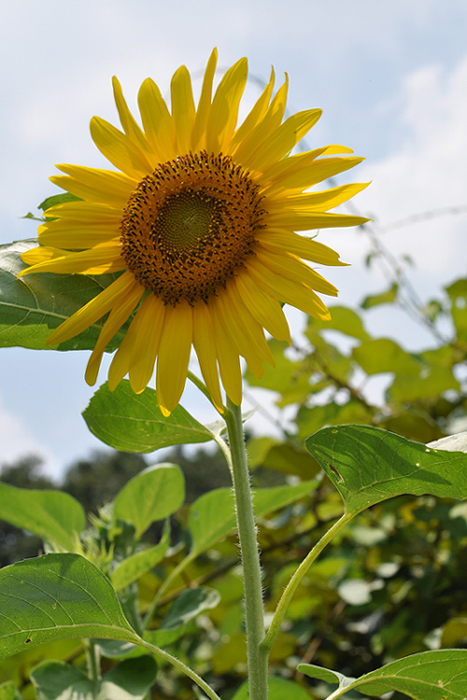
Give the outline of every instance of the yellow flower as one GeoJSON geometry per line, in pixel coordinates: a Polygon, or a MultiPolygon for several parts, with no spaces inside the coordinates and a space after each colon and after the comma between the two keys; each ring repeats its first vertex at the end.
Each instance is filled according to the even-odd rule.
{"type": "Polygon", "coordinates": [[[323,191],[307,192],[310,187],[359,163],[363,159],[347,156],[352,150],[341,146],[329,146],[289,156],[293,148],[317,121],[322,113],[317,109],[301,111],[283,121],[288,87],[287,79],[273,97],[274,74],[242,124],[237,127],[238,110],[247,79],[247,59],[241,59],[226,72],[212,97],[217,54],[214,50],[207,64],[197,109],[194,102],[190,75],[185,65],[176,70],[171,83],[171,113],[152,79],[145,80],[137,94],[143,129],[128,110],[119,82],[113,78],[114,94],[123,132],[97,116],[91,120],[91,134],[96,146],[118,171],[58,164],[63,175],[52,176],[51,181],[80,199],[48,208],[38,234],[40,246],[21,256],[29,266],[21,273],[97,274],[122,271],[117,279],[52,332],[47,343],[54,346],[77,335],[108,314],[87,366],[86,381],[94,385],[106,345],[136,310],[132,322],[111,363],[108,380],[112,391],[127,373],[134,391],[140,394],[150,381],[157,360],[156,385],[158,401],[164,415],[169,415],[180,400],[186,381],[192,345],[214,404],[222,411],[223,402],[219,379],[231,401],[240,406],[242,395],[241,356],[255,376],[262,376],[264,362],[275,364],[263,331],[290,343],[289,327],[280,302],[290,304],[317,318],[329,319],[329,311],[315,292],[336,296],[338,290],[304,261],[325,265],[341,265],[338,254],[323,244],[295,233],[313,229],[359,225],[365,218],[327,212],[348,199],[367,185],[350,184],[323,191]]]}

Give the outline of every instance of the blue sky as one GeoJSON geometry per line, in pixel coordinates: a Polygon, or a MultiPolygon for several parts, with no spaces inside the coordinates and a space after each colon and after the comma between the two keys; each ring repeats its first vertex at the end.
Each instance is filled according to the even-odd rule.
{"type": "MultiPolygon", "coordinates": [[[[466,273],[466,213],[440,217],[408,227],[390,229],[390,223],[424,211],[467,206],[467,4],[462,0],[395,0],[385,3],[372,0],[225,1],[139,0],[19,0],[13,3],[2,0],[0,35],[2,109],[0,115],[2,188],[0,243],[35,236],[35,225],[20,218],[57,189],[47,181],[56,163],[67,162],[106,168],[105,162],[89,138],[89,118],[95,114],[117,123],[110,82],[113,74],[118,75],[131,108],[135,107],[137,89],[144,78],[152,76],[166,95],[173,71],[184,62],[195,77],[196,87],[212,46],[218,46],[221,67],[226,67],[244,55],[248,56],[251,74],[260,81],[268,78],[272,63],[279,78],[286,70],[290,76],[289,110],[322,107],[324,115],[307,139],[310,147],[331,143],[347,144],[367,161],[349,174],[349,179],[374,183],[354,201],[362,213],[371,215],[383,230],[384,243],[396,254],[409,253],[417,263],[411,279],[423,298],[431,297],[441,286],[466,273]]],[[[89,434],[80,414],[94,391],[83,382],[88,353],[62,353],[2,349],[0,392],[0,464],[31,452],[43,454],[48,471],[57,474],[73,460],[101,445],[89,434]]],[[[352,267],[337,269],[326,275],[340,288],[340,301],[355,305],[365,294],[382,289],[385,280],[379,271],[364,271],[362,263],[368,245],[361,234],[345,231],[323,232],[319,239],[338,249],[352,267]]],[[[414,336],[403,318],[389,316],[381,328],[375,318],[375,332],[401,337],[412,350],[428,341],[421,331],[414,336]]],[[[190,390],[183,401],[200,420],[214,418],[190,390]]],[[[245,109],[258,92],[254,81],[245,96],[245,109]]]]}

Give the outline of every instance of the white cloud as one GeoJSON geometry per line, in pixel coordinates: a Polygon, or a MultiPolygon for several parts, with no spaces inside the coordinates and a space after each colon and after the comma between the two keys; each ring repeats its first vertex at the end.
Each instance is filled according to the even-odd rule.
{"type": "Polygon", "coordinates": [[[53,457],[50,453],[48,449],[38,442],[24,424],[20,417],[10,412],[0,403],[0,465],[11,464],[22,458],[32,455],[36,455],[44,461],[45,470],[50,476],[55,477],[59,476],[60,471],[53,457]]]}
{"type": "MultiPolygon", "coordinates": [[[[428,66],[409,75],[404,81],[398,99],[403,106],[399,124],[394,124],[394,129],[403,130],[404,136],[398,149],[380,161],[366,163],[358,169],[358,179],[364,181],[372,180],[372,185],[355,199],[359,210],[375,218],[376,224],[382,227],[382,240],[394,255],[408,254],[416,261],[416,273],[423,284],[435,289],[437,285],[466,274],[466,244],[467,212],[430,217],[409,225],[391,228],[391,223],[416,214],[467,207],[467,56],[449,73],[438,66],[428,66]]],[[[366,247],[365,239],[359,234],[343,237],[341,233],[337,245],[343,257],[355,261],[366,247]]]]}

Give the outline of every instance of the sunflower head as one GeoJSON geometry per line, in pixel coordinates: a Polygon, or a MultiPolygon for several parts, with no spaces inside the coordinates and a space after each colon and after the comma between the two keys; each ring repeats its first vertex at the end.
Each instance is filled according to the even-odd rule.
{"type": "Polygon", "coordinates": [[[359,225],[367,219],[329,212],[367,185],[351,184],[319,191],[310,188],[360,162],[348,148],[333,145],[291,155],[295,146],[322,115],[319,109],[304,110],[284,120],[287,92],[287,79],[274,94],[275,71],[245,120],[238,126],[238,110],[247,79],[247,60],[242,58],[224,74],[213,94],[217,52],[213,51],[206,67],[198,105],[194,102],[190,74],[183,65],[172,78],[170,111],[154,81],[144,80],[138,95],[142,126],[138,124],[127,107],[118,79],[112,80],[122,131],[96,116],[91,121],[91,138],[115,169],[104,170],[72,165],[57,165],[62,174],[50,179],[78,199],[48,208],[38,234],[40,246],[21,256],[29,266],[20,273],[95,274],[120,272],[116,280],[52,332],[47,342],[53,346],[74,337],[107,316],[85,371],[87,382],[94,385],[106,345],[131,317],[129,328],[112,360],[108,380],[112,391],[127,373],[135,393],[144,391],[156,367],[157,400],[165,416],[178,404],[186,381],[192,347],[214,405],[223,412],[222,386],[231,400],[239,406],[242,397],[241,356],[255,376],[261,376],[265,362],[275,364],[265,338],[265,330],[279,340],[290,342],[289,328],[281,304],[288,303],[317,318],[329,319],[329,312],[317,293],[336,296],[337,290],[310,265],[343,265],[336,252],[300,232],[321,228],[359,225]]]}

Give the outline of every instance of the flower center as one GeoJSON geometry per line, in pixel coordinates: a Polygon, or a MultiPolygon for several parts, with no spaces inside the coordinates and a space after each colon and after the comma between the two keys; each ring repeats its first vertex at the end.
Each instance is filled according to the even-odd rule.
{"type": "Polygon", "coordinates": [[[241,168],[235,165],[230,157],[211,154],[202,151],[161,164],[140,182],[128,201],[121,224],[122,238],[122,254],[129,268],[141,284],[165,302],[174,305],[184,298],[191,304],[201,299],[205,301],[227,282],[254,252],[255,234],[262,225],[263,211],[260,206],[259,188],[241,168]]]}

